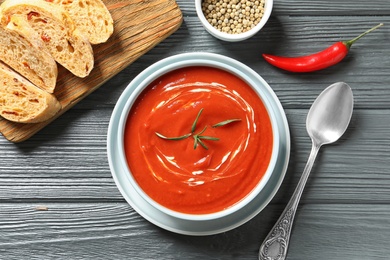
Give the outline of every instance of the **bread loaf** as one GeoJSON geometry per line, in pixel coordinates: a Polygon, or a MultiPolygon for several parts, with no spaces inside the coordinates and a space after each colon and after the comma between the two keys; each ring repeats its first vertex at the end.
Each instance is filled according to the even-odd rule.
{"type": "Polygon", "coordinates": [[[22,27],[17,29],[24,32],[22,35],[14,31],[15,24],[9,21],[5,21],[4,17],[0,17],[1,24],[9,23],[7,27],[5,27],[0,25],[0,60],[7,64],[22,75],[31,81],[31,82],[50,93],[54,91],[56,84],[58,71],[57,70],[57,64],[50,54],[46,51],[41,40],[36,38],[22,27]]]}
{"type": "Polygon", "coordinates": [[[113,32],[113,20],[110,13],[104,3],[100,0],[45,0],[48,2],[52,2],[61,5],[68,13],[75,23],[76,27],[85,35],[87,36],[91,44],[97,44],[106,42],[113,32]]]}
{"type": "Polygon", "coordinates": [[[54,96],[39,88],[34,85],[0,61],[0,115],[6,119],[11,121],[23,123],[35,123],[45,121],[52,117],[60,110],[61,106],[60,104],[54,96]]]}
{"type": "Polygon", "coordinates": [[[82,78],[88,76],[93,68],[94,64],[94,59],[92,47],[87,38],[76,28],[74,23],[65,10],[61,6],[41,0],[5,0],[1,6],[1,13],[10,23],[15,16],[19,19],[23,19],[31,26],[22,31],[20,27],[15,28],[20,34],[25,35],[25,31],[32,29],[39,35],[47,49],[58,63],[63,66],[75,75],[82,78]]]}

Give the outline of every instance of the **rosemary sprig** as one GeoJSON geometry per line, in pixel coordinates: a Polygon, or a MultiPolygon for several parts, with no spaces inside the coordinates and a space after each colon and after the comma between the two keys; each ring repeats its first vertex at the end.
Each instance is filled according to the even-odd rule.
{"type": "Polygon", "coordinates": [[[207,126],[205,126],[202,131],[197,134],[193,135],[194,141],[194,149],[196,149],[198,145],[198,142],[204,149],[208,150],[208,148],[204,143],[202,140],[202,139],[207,140],[218,141],[219,139],[219,138],[208,136],[204,136],[200,135],[207,129],[207,126]]]}
{"type": "MultiPolygon", "coordinates": [[[[203,111],[203,107],[198,113],[192,125],[191,129],[191,133],[186,134],[181,136],[173,137],[167,137],[157,132],[155,132],[156,135],[161,138],[167,140],[174,140],[176,141],[185,139],[191,136],[191,134],[194,140],[194,149],[196,149],[199,143],[204,149],[208,150],[208,148],[203,141],[204,140],[217,141],[221,140],[219,138],[210,136],[207,136],[201,135],[206,131],[207,127],[206,125],[199,133],[195,134],[196,127],[200,116],[203,111]]],[[[213,125],[212,127],[214,128],[223,126],[237,121],[241,121],[241,119],[230,119],[218,123],[213,125]]]]}
{"type": "Polygon", "coordinates": [[[176,137],[167,137],[157,132],[154,133],[159,137],[163,139],[170,140],[182,140],[187,138],[192,135],[192,133],[188,133],[188,134],[176,137]]]}
{"type": "Polygon", "coordinates": [[[196,128],[196,125],[201,114],[203,110],[203,108],[201,108],[196,117],[192,125],[191,132],[192,133],[194,133],[196,128]]]}
{"type": "Polygon", "coordinates": [[[215,128],[227,125],[228,124],[239,121],[241,121],[241,119],[228,119],[230,120],[226,120],[213,125],[211,126],[214,128],[215,128]]]}

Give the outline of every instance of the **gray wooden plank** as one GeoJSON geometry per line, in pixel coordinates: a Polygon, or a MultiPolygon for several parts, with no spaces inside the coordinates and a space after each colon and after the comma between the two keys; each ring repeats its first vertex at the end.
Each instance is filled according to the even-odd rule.
{"type": "MultiPolygon", "coordinates": [[[[106,152],[106,131],[111,109],[102,109],[98,111],[83,113],[75,118],[72,113],[65,115],[63,120],[58,120],[28,141],[18,144],[13,144],[0,138],[0,200],[6,201],[25,200],[33,201],[48,200],[67,200],[71,201],[86,200],[123,200],[110,174],[106,152]],[[67,129],[57,132],[52,129],[60,129],[64,123],[69,123],[67,129]]],[[[351,124],[345,135],[334,145],[324,146],[320,152],[303,198],[303,203],[322,203],[332,201],[336,202],[367,203],[390,202],[390,169],[388,165],[390,158],[390,138],[387,133],[390,122],[390,110],[368,110],[356,109],[353,115],[351,124]]],[[[305,122],[307,109],[286,110],[290,126],[292,147],[291,154],[291,160],[285,180],[274,202],[279,203],[285,201],[291,194],[301,174],[310,151],[310,140],[305,129],[305,122]]]]}
{"type": "MultiPolygon", "coordinates": [[[[0,204],[0,259],[148,259],[256,259],[259,246],[280,213],[284,205],[271,205],[249,222],[231,231],[216,235],[198,237],[179,235],[161,229],[144,220],[125,203],[84,203],[70,204],[56,203],[40,204],[19,203],[15,204],[0,204]],[[48,211],[37,211],[36,207],[46,206],[48,211]]],[[[324,204],[320,205],[300,205],[291,239],[288,259],[325,259],[387,259],[390,249],[387,245],[390,232],[390,210],[388,205],[351,205],[345,204],[335,205],[324,204]]]]}
{"type": "MultiPolygon", "coordinates": [[[[390,15],[390,6],[388,0],[377,0],[368,2],[363,0],[345,0],[341,1],[337,0],[306,0],[302,1],[286,0],[279,0],[274,2],[273,16],[285,15],[294,16],[316,16],[320,15],[337,16],[351,16],[374,15],[390,15]]],[[[177,0],[177,2],[185,16],[190,15],[195,15],[195,6],[193,1],[181,0],[177,0]]]]}
{"type": "Polygon", "coordinates": [[[112,108],[127,84],[139,73],[150,65],[165,57],[181,53],[202,51],[222,54],[242,62],[257,72],[267,81],[277,94],[285,108],[293,109],[309,107],[312,101],[323,88],[337,81],[344,81],[350,84],[354,90],[357,108],[376,108],[387,109],[390,105],[390,59],[384,58],[390,54],[390,45],[385,43],[390,41],[389,27],[390,21],[390,16],[354,16],[350,17],[312,16],[309,21],[306,16],[280,16],[271,18],[268,25],[254,37],[242,43],[231,43],[223,42],[214,38],[203,29],[197,17],[185,16],[183,25],[179,30],[108,82],[98,90],[80,103],[75,109],[98,109],[108,107],[112,108]],[[385,26],[363,38],[353,46],[349,54],[340,64],[318,72],[298,74],[283,71],[272,66],[265,62],[261,56],[262,53],[271,53],[281,55],[303,55],[320,51],[335,42],[352,38],[379,22],[384,22],[385,26]]]}

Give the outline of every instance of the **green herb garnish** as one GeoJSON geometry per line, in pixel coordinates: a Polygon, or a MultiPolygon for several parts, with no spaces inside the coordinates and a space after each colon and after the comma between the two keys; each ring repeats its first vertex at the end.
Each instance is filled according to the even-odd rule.
{"type": "Polygon", "coordinates": [[[231,123],[239,121],[241,121],[241,119],[228,119],[230,120],[226,120],[213,125],[211,126],[214,128],[224,126],[231,123]]]}
{"type": "MultiPolygon", "coordinates": [[[[203,107],[198,113],[192,125],[191,129],[191,133],[186,134],[181,136],[173,137],[167,137],[157,132],[155,132],[156,135],[161,138],[167,140],[172,140],[176,141],[185,139],[191,136],[193,137],[194,141],[194,149],[196,149],[199,143],[204,149],[208,150],[208,148],[203,141],[204,140],[217,141],[221,140],[219,138],[210,136],[207,136],[201,135],[206,131],[207,127],[206,125],[199,133],[195,134],[196,127],[200,116],[203,111],[203,107]]],[[[229,119],[216,124],[212,126],[214,128],[224,126],[233,122],[240,121],[242,120],[240,119],[229,119]]]]}
{"type": "Polygon", "coordinates": [[[167,137],[157,132],[154,133],[159,137],[163,139],[170,140],[182,140],[187,138],[193,134],[191,133],[189,133],[185,135],[176,137],[167,137]]]}
{"type": "Polygon", "coordinates": [[[202,131],[197,134],[193,135],[194,141],[194,149],[196,149],[198,144],[198,143],[204,148],[207,150],[208,150],[208,148],[204,143],[202,140],[202,139],[207,140],[218,141],[219,139],[219,138],[208,136],[202,136],[201,134],[206,130],[207,126],[205,127],[204,127],[202,131]]]}
{"type": "Polygon", "coordinates": [[[194,133],[196,128],[196,125],[201,114],[203,110],[203,107],[198,113],[192,125],[191,132],[192,133],[194,133]]]}

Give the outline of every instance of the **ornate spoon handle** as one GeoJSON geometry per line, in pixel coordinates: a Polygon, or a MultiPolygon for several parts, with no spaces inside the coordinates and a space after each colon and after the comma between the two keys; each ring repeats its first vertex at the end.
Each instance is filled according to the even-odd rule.
{"type": "Polygon", "coordinates": [[[313,143],[310,155],[302,175],[296,188],[290,200],[278,220],[265,239],[259,250],[259,260],[284,260],[286,256],[293,222],[298,205],[306,183],[313,165],[316,157],[321,146],[313,143]]]}

